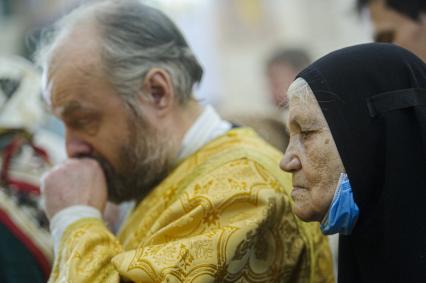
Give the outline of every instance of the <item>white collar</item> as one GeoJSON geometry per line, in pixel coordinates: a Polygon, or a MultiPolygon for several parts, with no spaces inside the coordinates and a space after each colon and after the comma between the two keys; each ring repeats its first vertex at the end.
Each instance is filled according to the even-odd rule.
{"type": "Polygon", "coordinates": [[[231,123],[222,119],[212,106],[207,105],[203,111],[196,120],[191,127],[186,133],[183,139],[182,144],[181,150],[178,154],[177,159],[179,161],[186,158],[190,155],[195,152],[202,147],[212,140],[224,134],[232,128],[231,123]]]}

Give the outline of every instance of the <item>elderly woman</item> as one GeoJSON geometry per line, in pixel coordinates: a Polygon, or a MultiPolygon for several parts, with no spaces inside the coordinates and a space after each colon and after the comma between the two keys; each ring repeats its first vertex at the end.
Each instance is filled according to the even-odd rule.
{"type": "Polygon", "coordinates": [[[294,211],[298,217],[305,221],[319,221],[324,234],[340,233],[339,250],[339,282],[426,282],[426,64],[405,49],[389,44],[365,44],[339,50],[320,59],[300,73],[289,89],[289,120],[290,142],[281,164],[282,169],[293,174],[293,187],[294,211]]]}

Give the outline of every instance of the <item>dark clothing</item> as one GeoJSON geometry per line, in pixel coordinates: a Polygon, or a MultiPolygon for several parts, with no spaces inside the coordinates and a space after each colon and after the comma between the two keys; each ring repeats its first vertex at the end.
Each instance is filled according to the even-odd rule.
{"type": "Polygon", "coordinates": [[[33,144],[31,140],[31,135],[23,130],[10,130],[0,129],[0,283],[7,283],[22,282],[41,283],[47,281],[51,270],[52,251],[47,219],[40,206],[40,191],[37,180],[50,165],[47,154],[43,149],[33,144]]]}
{"type": "Polygon", "coordinates": [[[40,282],[47,282],[46,276],[43,272],[33,254],[29,251],[28,247],[23,244],[22,239],[18,239],[12,232],[10,228],[5,226],[1,221],[0,224],[0,282],[9,283],[40,282]]]}
{"type": "Polygon", "coordinates": [[[355,200],[360,210],[359,218],[351,236],[340,236],[339,269],[339,282],[426,282],[426,74],[426,64],[408,51],[394,45],[372,43],[342,49],[329,54],[314,63],[298,75],[307,81],[317,100],[327,121],[351,183],[355,200]]]}

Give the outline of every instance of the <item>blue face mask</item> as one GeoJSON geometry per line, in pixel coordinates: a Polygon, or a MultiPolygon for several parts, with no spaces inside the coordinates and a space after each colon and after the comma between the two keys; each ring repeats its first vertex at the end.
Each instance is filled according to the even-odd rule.
{"type": "Polygon", "coordinates": [[[328,235],[339,233],[345,235],[349,235],[352,231],[358,218],[359,213],[359,209],[354,200],[352,190],[347,174],[341,173],[339,180],[338,185],[329,209],[325,217],[321,223],[320,227],[323,234],[328,235]]]}

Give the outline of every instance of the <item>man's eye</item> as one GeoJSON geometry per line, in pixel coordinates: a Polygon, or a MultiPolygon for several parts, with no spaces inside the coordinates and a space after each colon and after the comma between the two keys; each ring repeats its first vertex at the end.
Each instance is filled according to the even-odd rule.
{"type": "Polygon", "coordinates": [[[80,119],[79,119],[75,121],[74,120],[74,125],[78,126],[79,127],[84,127],[90,124],[90,119],[84,118],[80,119]]]}
{"type": "Polygon", "coordinates": [[[92,124],[93,120],[88,118],[79,118],[81,119],[76,119],[72,120],[67,123],[68,125],[69,126],[75,129],[84,129],[90,127],[91,123],[92,124]]]}

